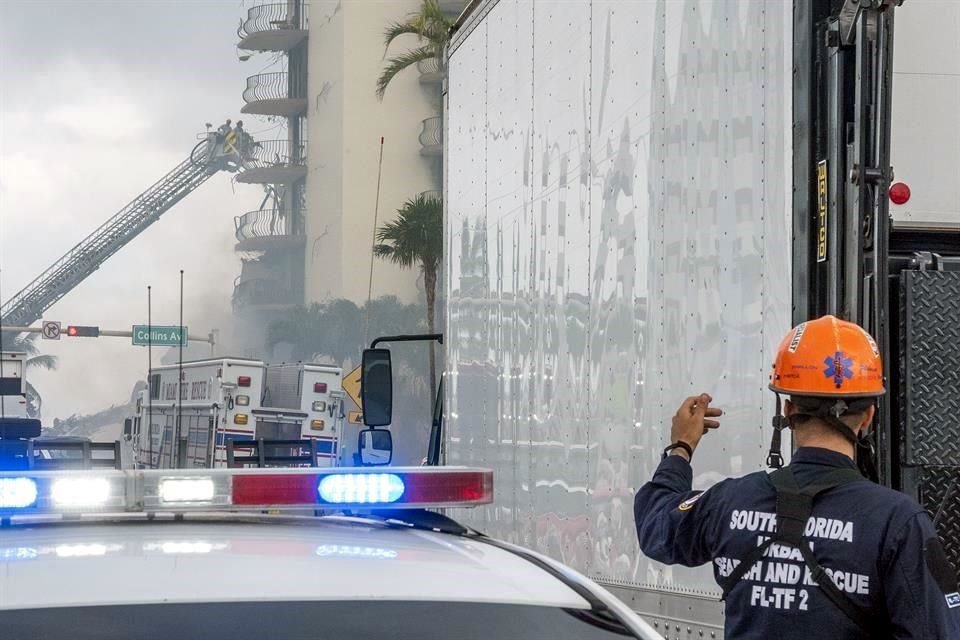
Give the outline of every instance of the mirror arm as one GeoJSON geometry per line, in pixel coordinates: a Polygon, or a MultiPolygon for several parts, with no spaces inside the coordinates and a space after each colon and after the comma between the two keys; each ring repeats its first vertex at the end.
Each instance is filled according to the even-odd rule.
{"type": "Polygon", "coordinates": [[[443,333],[435,333],[433,334],[414,334],[408,335],[386,336],[379,337],[372,341],[370,348],[373,349],[382,342],[401,342],[424,341],[435,341],[443,345],[443,333]]]}

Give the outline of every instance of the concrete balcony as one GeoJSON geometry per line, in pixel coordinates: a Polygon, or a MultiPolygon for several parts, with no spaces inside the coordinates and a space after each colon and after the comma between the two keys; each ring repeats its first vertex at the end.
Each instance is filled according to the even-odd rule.
{"type": "Polygon", "coordinates": [[[426,85],[434,85],[442,83],[446,76],[446,71],[441,61],[436,58],[431,58],[419,61],[416,66],[420,74],[420,83],[426,85]]]}
{"type": "Polygon", "coordinates": [[[307,17],[307,5],[297,0],[287,2],[256,5],[248,10],[246,19],[242,22],[238,30],[239,41],[237,45],[239,49],[259,51],[288,51],[304,40],[308,36],[307,17]]]}
{"type": "Polygon", "coordinates": [[[243,169],[237,176],[236,180],[241,183],[254,184],[288,184],[305,177],[307,173],[305,162],[304,151],[299,144],[293,150],[287,140],[257,141],[244,151],[243,169]]]}
{"type": "Polygon", "coordinates": [[[286,72],[274,72],[254,75],[247,78],[247,86],[242,95],[243,99],[246,103],[240,111],[244,114],[271,115],[285,117],[295,117],[305,114],[307,107],[307,100],[305,96],[297,96],[297,92],[291,91],[290,75],[286,72]]]}
{"type": "Polygon", "coordinates": [[[263,309],[274,309],[291,307],[303,303],[302,297],[297,295],[288,287],[278,280],[269,278],[243,279],[237,278],[232,298],[232,304],[235,310],[252,307],[263,309]]]}
{"type": "Polygon", "coordinates": [[[288,215],[278,209],[268,209],[249,212],[235,218],[235,234],[238,242],[235,248],[238,251],[260,251],[300,246],[304,243],[304,236],[290,224],[288,215]]]}
{"type": "Polygon", "coordinates": [[[419,138],[422,147],[420,151],[421,155],[429,157],[437,157],[442,156],[443,150],[443,120],[441,116],[436,116],[422,120],[422,128],[419,138]]]}

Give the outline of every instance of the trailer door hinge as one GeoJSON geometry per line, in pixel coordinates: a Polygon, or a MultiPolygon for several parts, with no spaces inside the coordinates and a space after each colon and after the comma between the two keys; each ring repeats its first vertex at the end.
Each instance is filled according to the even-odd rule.
{"type": "Polygon", "coordinates": [[[944,271],[943,257],[938,253],[927,251],[914,252],[909,265],[911,269],[922,271],[944,271]]]}

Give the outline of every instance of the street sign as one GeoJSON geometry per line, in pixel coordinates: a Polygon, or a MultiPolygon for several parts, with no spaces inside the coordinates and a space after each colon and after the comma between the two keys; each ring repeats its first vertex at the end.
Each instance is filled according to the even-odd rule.
{"type": "Polygon", "coordinates": [[[348,424],[363,424],[363,419],[361,411],[348,411],[348,424]]]}
{"type": "Polygon", "coordinates": [[[42,339],[59,340],[61,335],[61,323],[58,321],[42,321],[42,339]]]}
{"type": "Polygon", "coordinates": [[[361,384],[361,366],[357,366],[356,368],[344,376],[342,384],[344,390],[353,401],[357,407],[362,407],[360,394],[361,384]]]}
{"type": "Polygon", "coordinates": [[[136,346],[148,346],[151,344],[154,346],[187,346],[188,342],[188,328],[185,326],[162,326],[134,325],[132,329],[132,344],[136,346]]]}

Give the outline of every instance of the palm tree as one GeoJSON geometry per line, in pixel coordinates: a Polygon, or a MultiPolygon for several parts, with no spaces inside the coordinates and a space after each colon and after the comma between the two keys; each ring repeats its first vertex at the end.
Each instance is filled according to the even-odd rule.
{"type": "MultiPolygon", "coordinates": [[[[375,256],[386,259],[403,268],[410,268],[418,264],[423,275],[426,301],[428,333],[435,333],[435,306],[437,277],[442,257],[442,199],[428,193],[420,193],[401,207],[395,220],[386,223],[377,229],[376,238],[378,242],[373,249],[375,256]]],[[[434,346],[431,342],[430,349],[430,380],[432,389],[436,387],[434,346]]]]}
{"type": "MultiPolygon", "coordinates": [[[[57,357],[49,354],[40,354],[36,341],[39,334],[18,334],[11,340],[2,340],[2,350],[26,353],[28,357],[25,362],[25,373],[31,369],[40,368],[50,370],[56,369],[58,362],[57,357]]],[[[30,382],[25,382],[27,405],[27,412],[29,417],[40,418],[40,408],[42,404],[42,399],[38,391],[30,382]]]]}
{"type": "Polygon", "coordinates": [[[384,34],[386,51],[397,37],[404,35],[416,35],[420,46],[388,59],[377,82],[377,95],[382,100],[388,85],[399,72],[424,60],[435,59],[441,68],[443,64],[443,52],[449,40],[449,36],[453,21],[441,10],[438,0],[423,0],[418,12],[409,14],[406,20],[389,25],[384,34]]]}

